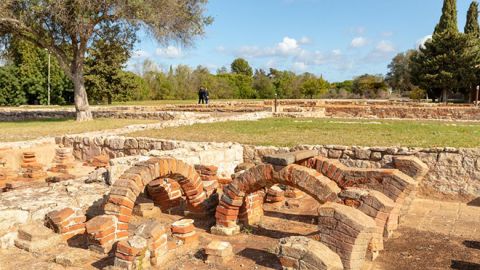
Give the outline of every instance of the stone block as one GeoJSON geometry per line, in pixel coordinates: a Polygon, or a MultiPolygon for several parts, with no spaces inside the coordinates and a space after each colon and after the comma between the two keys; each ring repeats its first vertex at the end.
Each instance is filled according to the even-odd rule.
{"type": "Polygon", "coordinates": [[[279,245],[277,249],[277,254],[279,257],[283,267],[290,269],[306,269],[301,267],[304,263],[313,267],[309,269],[317,269],[339,270],[343,269],[342,261],[338,255],[325,245],[317,241],[301,236],[292,236],[294,237],[283,238],[279,240],[279,245]]]}
{"type": "Polygon", "coordinates": [[[268,155],[264,156],[263,161],[266,163],[273,164],[271,165],[286,166],[295,163],[296,160],[295,155],[296,154],[290,153],[282,153],[278,154],[268,155]]]}
{"type": "Polygon", "coordinates": [[[241,226],[235,225],[231,227],[226,227],[218,225],[211,227],[211,229],[210,229],[212,234],[224,236],[231,236],[235,235],[240,234],[240,227],[241,226]]]}

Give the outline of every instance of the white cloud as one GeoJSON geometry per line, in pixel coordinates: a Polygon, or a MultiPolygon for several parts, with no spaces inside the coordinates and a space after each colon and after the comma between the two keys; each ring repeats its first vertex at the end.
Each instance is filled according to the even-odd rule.
{"type": "Polygon", "coordinates": [[[285,54],[289,54],[293,52],[299,48],[299,46],[297,40],[292,38],[286,37],[284,37],[283,41],[279,43],[278,43],[276,48],[278,52],[285,54]]]}
{"type": "Polygon", "coordinates": [[[284,37],[282,41],[278,43],[273,47],[244,46],[237,50],[236,55],[248,58],[249,57],[277,57],[281,56],[285,57],[299,55],[303,50],[299,47],[302,43],[293,38],[288,37],[284,37]]]}
{"type": "Polygon", "coordinates": [[[366,38],[362,37],[358,37],[354,38],[351,42],[351,47],[355,48],[359,48],[364,46],[367,45],[368,41],[366,38]]]}
{"type": "Polygon", "coordinates": [[[390,59],[396,51],[396,49],[393,43],[389,41],[385,40],[381,40],[364,58],[363,61],[365,61],[369,63],[379,63],[384,61],[390,59]]]}
{"type": "Polygon", "coordinates": [[[297,72],[303,72],[307,70],[308,69],[308,65],[306,63],[302,62],[294,62],[292,66],[292,69],[297,72]]]}
{"type": "Polygon", "coordinates": [[[305,36],[301,38],[298,42],[298,43],[303,45],[304,44],[310,44],[312,41],[309,37],[305,36]]]}
{"type": "Polygon", "coordinates": [[[417,40],[415,47],[416,49],[423,48],[424,48],[424,44],[433,37],[431,36],[433,35],[427,35],[421,38],[422,39],[417,40]]]}
{"type": "Polygon", "coordinates": [[[134,51],[132,55],[132,58],[146,58],[150,57],[150,53],[146,51],[142,50],[136,50],[138,51],[134,51]]]}
{"type": "Polygon", "coordinates": [[[338,56],[342,55],[342,51],[339,49],[336,49],[332,50],[333,57],[334,56],[338,56]]]}
{"type": "Polygon", "coordinates": [[[388,53],[395,52],[395,48],[393,44],[389,41],[387,41],[383,40],[379,42],[376,47],[376,50],[381,53],[388,53]]]}
{"type": "Polygon", "coordinates": [[[184,56],[182,51],[181,48],[173,46],[169,46],[165,48],[157,48],[156,51],[156,55],[162,57],[168,58],[171,59],[180,58],[184,56]]]}

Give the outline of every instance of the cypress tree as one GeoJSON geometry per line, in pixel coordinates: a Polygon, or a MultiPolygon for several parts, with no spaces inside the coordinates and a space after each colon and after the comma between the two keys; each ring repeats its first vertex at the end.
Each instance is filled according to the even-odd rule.
{"type": "Polygon", "coordinates": [[[446,102],[448,98],[448,93],[461,93],[466,96],[471,88],[472,82],[476,80],[477,65],[479,64],[480,58],[478,47],[478,39],[471,36],[459,32],[457,27],[456,0],[445,0],[440,21],[436,27],[432,39],[426,42],[424,48],[420,48],[418,52],[413,59],[412,73],[416,84],[429,91],[430,94],[446,102]]]}
{"type": "Polygon", "coordinates": [[[442,10],[442,15],[439,22],[435,28],[434,34],[439,34],[447,32],[450,33],[458,33],[457,18],[456,0],[444,0],[444,2],[442,10]]]}
{"type": "Polygon", "coordinates": [[[470,5],[467,15],[467,19],[464,31],[465,34],[469,34],[476,38],[480,38],[480,29],[478,19],[478,3],[474,0],[470,5]]]}

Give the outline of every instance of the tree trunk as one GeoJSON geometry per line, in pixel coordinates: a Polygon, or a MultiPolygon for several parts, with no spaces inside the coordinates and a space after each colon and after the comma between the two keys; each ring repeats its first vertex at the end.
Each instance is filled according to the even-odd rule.
{"type": "Polygon", "coordinates": [[[443,89],[442,92],[442,101],[445,102],[446,105],[448,102],[447,90],[445,89],[443,89]]]}
{"type": "Polygon", "coordinates": [[[88,121],[93,120],[92,114],[90,109],[86,91],[84,83],[83,73],[82,71],[78,71],[73,74],[74,92],[74,100],[76,112],[76,121],[88,121]]]}

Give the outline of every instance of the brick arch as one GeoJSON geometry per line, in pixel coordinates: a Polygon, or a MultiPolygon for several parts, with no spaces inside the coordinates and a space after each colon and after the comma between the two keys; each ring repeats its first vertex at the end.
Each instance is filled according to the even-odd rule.
{"type": "Polygon", "coordinates": [[[256,192],[262,188],[271,186],[275,184],[282,184],[296,188],[306,193],[322,204],[328,201],[337,201],[340,190],[336,183],[315,170],[294,164],[275,170],[274,166],[267,164],[263,164],[249,169],[234,179],[229,185],[224,188],[224,192],[216,209],[216,219],[217,227],[222,227],[231,228],[237,226],[238,212],[244,201],[244,197],[249,194],[256,192]]]}
{"type": "Polygon", "coordinates": [[[187,203],[194,208],[201,207],[207,196],[203,188],[203,184],[199,175],[193,167],[180,160],[169,158],[153,158],[146,161],[138,163],[126,171],[114,184],[111,189],[105,204],[104,209],[105,214],[117,217],[116,232],[116,240],[123,239],[128,236],[128,223],[132,216],[133,207],[138,196],[150,182],[160,178],[170,178],[175,180],[179,183],[187,198],[187,203]]]}

